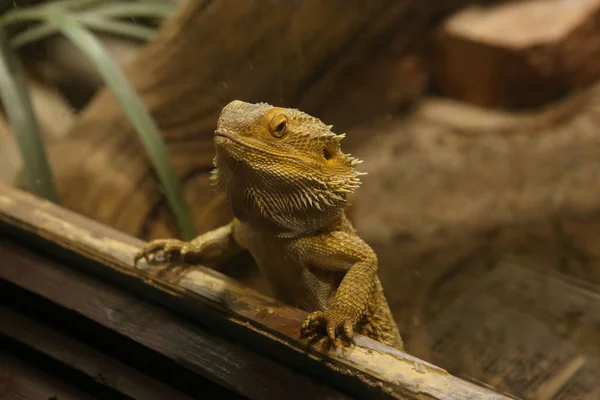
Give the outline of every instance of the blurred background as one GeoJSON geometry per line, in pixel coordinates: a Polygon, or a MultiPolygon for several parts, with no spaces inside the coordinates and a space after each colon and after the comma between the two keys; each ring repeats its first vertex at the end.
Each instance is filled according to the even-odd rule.
{"type": "MultiPolygon", "coordinates": [[[[111,0],[0,1],[0,182],[22,188],[124,232],[146,240],[165,237],[189,238],[227,222],[232,217],[223,196],[210,188],[208,179],[214,154],[212,137],[220,109],[233,99],[298,108],[333,125],[335,133],[348,133],[342,149],[364,160],[361,170],[368,172],[348,211],[361,236],[374,247],[380,259],[380,276],[409,353],[443,367],[455,375],[528,399],[600,399],[600,150],[600,0],[536,0],[490,1],[453,0],[291,1],[265,0],[111,0]]],[[[268,288],[248,256],[242,256],[221,267],[224,272],[269,295],[268,288]]]]}

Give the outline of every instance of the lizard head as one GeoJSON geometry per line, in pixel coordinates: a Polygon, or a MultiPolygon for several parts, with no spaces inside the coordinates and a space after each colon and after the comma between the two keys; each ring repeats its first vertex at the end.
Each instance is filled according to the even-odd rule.
{"type": "Polygon", "coordinates": [[[296,109],[275,107],[264,103],[253,104],[235,100],[224,107],[219,118],[214,138],[216,149],[214,180],[220,185],[225,185],[230,199],[236,200],[245,211],[258,210],[266,218],[318,217],[329,218],[342,211],[347,201],[347,194],[354,191],[360,184],[359,174],[355,168],[361,161],[341,151],[340,142],[345,136],[336,134],[320,120],[296,109]]]}

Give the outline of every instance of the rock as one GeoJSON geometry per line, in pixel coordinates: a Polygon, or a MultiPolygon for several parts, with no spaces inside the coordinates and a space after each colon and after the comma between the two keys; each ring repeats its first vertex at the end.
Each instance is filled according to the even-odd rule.
{"type": "Polygon", "coordinates": [[[512,109],[533,108],[553,102],[572,90],[590,85],[600,78],[600,43],[597,39],[600,32],[600,0],[531,0],[505,3],[490,7],[471,7],[458,12],[446,20],[436,33],[432,68],[433,82],[441,93],[456,99],[487,107],[512,109]]]}

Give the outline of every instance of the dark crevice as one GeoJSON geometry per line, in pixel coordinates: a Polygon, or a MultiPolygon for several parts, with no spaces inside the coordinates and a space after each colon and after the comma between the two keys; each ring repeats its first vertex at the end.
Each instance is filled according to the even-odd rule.
{"type": "MultiPolygon", "coordinates": [[[[50,302],[39,296],[0,279],[0,302],[18,312],[65,335],[69,336],[115,359],[156,380],[164,383],[194,398],[205,399],[207,392],[216,398],[233,399],[244,399],[244,397],[234,393],[213,382],[194,373],[170,359],[79,314],[50,302]]],[[[123,395],[110,397],[115,391],[101,385],[82,373],[65,366],[19,343],[0,335],[0,343],[20,358],[33,363],[37,366],[57,374],[64,379],[68,379],[71,384],[81,385],[82,389],[103,399],[130,399],[123,395]]]]}

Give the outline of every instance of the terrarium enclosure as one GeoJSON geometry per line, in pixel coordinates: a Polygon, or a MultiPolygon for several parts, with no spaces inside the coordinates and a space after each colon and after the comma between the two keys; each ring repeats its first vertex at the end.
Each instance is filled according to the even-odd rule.
{"type": "MultiPolygon", "coordinates": [[[[233,217],[223,193],[214,191],[210,184],[214,153],[213,135],[220,110],[233,99],[297,108],[333,125],[334,132],[348,134],[341,144],[345,152],[364,160],[360,170],[367,172],[347,211],[359,234],[378,254],[380,279],[404,340],[407,353],[489,390],[525,399],[600,399],[600,58],[600,0],[522,0],[502,1],[430,0],[318,1],[238,0],[24,1],[1,2],[0,27],[0,183],[32,194],[131,237],[146,241],[168,237],[188,238],[227,223],[233,217]]],[[[250,256],[242,255],[216,269],[267,296],[273,295],[250,256]]],[[[0,193],[0,221],[28,220],[24,211],[17,218],[0,193]]],[[[0,262],[0,277],[17,286],[18,277],[0,262]]]]}

